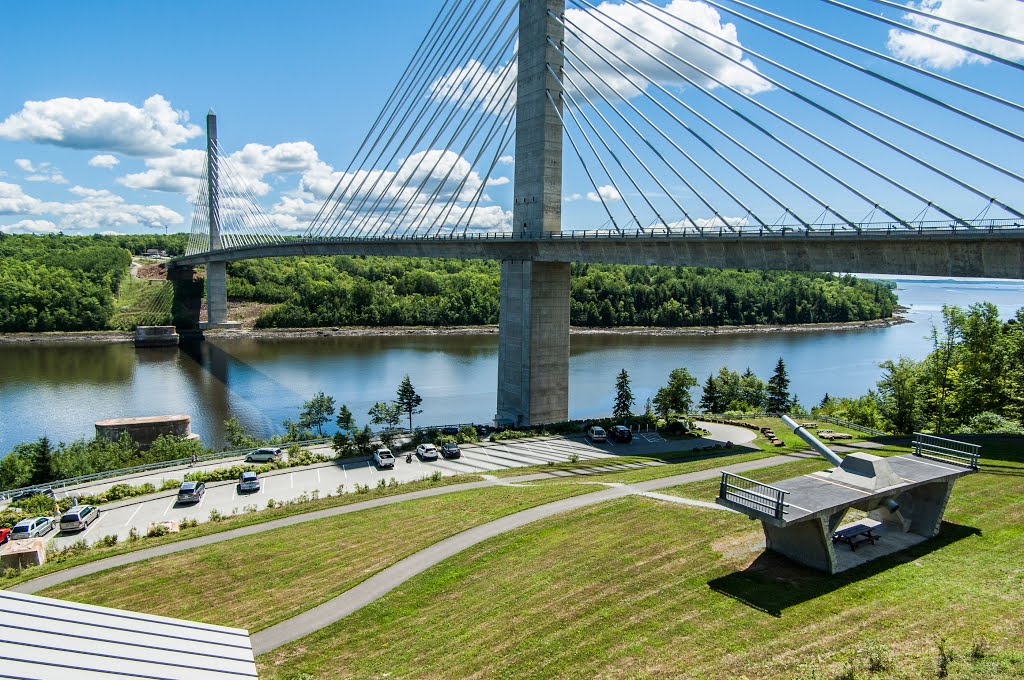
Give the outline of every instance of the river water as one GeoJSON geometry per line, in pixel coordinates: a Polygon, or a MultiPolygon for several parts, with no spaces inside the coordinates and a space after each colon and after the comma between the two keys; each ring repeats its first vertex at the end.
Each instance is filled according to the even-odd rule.
{"type": "MultiPolygon", "coordinates": [[[[424,403],[415,423],[490,422],[496,406],[497,336],[484,336],[397,336],[287,339],[220,339],[202,344],[198,350],[135,350],[130,344],[38,346],[0,344],[0,456],[16,444],[46,435],[60,442],[93,435],[93,422],[106,418],[182,413],[192,415],[192,429],[213,447],[223,444],[223,420],[232,416],[260,434],[281,432],[283,419],[296,418],[304,400],[321,390],[347,404],[362,425],[373,402],[392,399],[403,376],[408,373],[424,403]]],[[[942,304],[966,306],[979,301],[994,302],[1006,319],[1024,304],[1024,282],[917,279],[897,279],[899,299],[912,323],[887,328],[840,331],[689,336],[575,335],[571,342],[569,416],[579,418],[606,415],[611,409],[615,376],[623,367],[629,372],[638,409],[664,383],[671,368],[686,366],[701,382],[723,365],[741,371],[748,367],[767,380],[780,356],[787,362],[792,391],[807,407],[819,401],[823,395],[856,396],[873,387],[880,375],[879,362],[905,355],[919,360],[928,354],[931,323],[940,324],[942,304]]]]}

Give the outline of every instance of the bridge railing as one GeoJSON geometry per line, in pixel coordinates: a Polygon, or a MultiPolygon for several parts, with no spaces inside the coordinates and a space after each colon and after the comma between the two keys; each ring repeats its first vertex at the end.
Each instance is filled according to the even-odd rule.
{"type": "Polygon", "coordinates": [[[913,455],[971,468],[975,470],[979,469],[979,464],[981,445],[920,433],[915,433],[915,438],[913,442],[913,455]]]}

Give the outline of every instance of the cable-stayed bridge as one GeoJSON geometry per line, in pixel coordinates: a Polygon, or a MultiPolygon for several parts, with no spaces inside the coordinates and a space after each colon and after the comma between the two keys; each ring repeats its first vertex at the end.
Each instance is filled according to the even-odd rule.
{"type": "Polygon", "coordinates": [[[886,0],[818,0],[784,4],[786,15],[770,8],[771,0],[700,0],[596,2],[578,0],[443,0],[437,16],[346,169],[305,187],[310,222],[303,232],[283,232],[218,145],[215,116],[208,117],[208,157],[187,251],[175,266],[206,265],[210,323],[227,321],[226,261],[293,255],[367,254],[496,259],[502,261],[498,418],[527,424],[562,420],[567,414],[569,267],[572,261],[750,268],[1024,278],[1024,182],[1021,83],[1024,39],[963,21],[955,12],[931,11],[886,0]]]}

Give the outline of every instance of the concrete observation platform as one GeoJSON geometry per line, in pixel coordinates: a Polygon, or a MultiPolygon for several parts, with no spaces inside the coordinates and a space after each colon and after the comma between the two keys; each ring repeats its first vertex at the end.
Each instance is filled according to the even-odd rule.
{"type": "Polygon", "coordinates": [[[886,458],[863,453],[854,453],[844,458],[840,466],[768,485],[723,472],[718,503],[762,522],[767,548],[815,569],[834,574],[912,546],[938,535],[947,504],[957,478],[977,471],[976,461],[941,460],[916,453],[886,458]],[[843,520],[851,509],[868,513],[865,519],[844,524],[843,520]]]}

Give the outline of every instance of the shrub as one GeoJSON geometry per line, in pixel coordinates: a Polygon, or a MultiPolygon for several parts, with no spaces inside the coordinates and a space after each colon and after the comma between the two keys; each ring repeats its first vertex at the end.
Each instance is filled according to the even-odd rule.
{"type": "Polygon", "coordinates": [[[129,532],[127,539],[129,542],[133,542],[139,540],[139,534],[138,530],[134,527],[132,527],[129,532]]]}
{"type": "Polygon", "coordinates": [[[344,484],[339,484],[336,490],[337,495],[340,496],[344,495],[346,492],[344,486],[344,484]]]}
{"type": "Polygon", "coordinates": [[[386,488],[387,484],[386,480],[382,478],[378,480],[376,487],[377,489],[382,490],[386,488]]]}
{"type": "Polygon", "coordinates": [[[209,520],[212,522],[217,522],[221,521],[224,517],[224,515],[216,509],[211,509],[209,516],[209,520]]]}
{"type": "Polygon", "coordinates": [[[167,535],[169,532],[168,528],[162,524],[155,524],[149,528],[145,536],[152,538],[167,535]]]}
{"type": "Polygon", "coordinates": [[[569,457],[569,459],[568,459],[570,463],[575,463],[579,462],[580,458],[579,454],[575,452],[573,452],[569,457]]]}
{"type": "Polygon", "coordinates": [[[194,518],[189,517],[181,520],[179,524],[179,529],[183,530],[185,529],[192,528],[198,525],[198,520],[194,518]]]}
{"type": "Polygon", "coordinates": [[[10,579],[18,576],[20,573],[19,569],[13,567],[9,567],[3,570],[3,578],[10,579]]]}
{"type": "Polygon", "coordinates": [[[401,483],[396,479],[392,477],[392,478],[389,479],[388,486],[390,488],[397,488],[401,483]]]}
{"type": "Polygon", "coordinates": [[[10,507],[1,511],[0,512],[0,528],[11,528],[16,524],[27,516],[27,513],[16,507],[10,507]]]}
{"type": "Polygon", "coordinates": [[[440,482],[442,478],[442,474],[439,470],[435,470],[430,477],[430,481],[434,483],[440,482]]]}
{"type": "Polygon", "coordinates": [[[268,509],[272,509],[276,507],[277,505],[276,501],[273,499],[269,499],[267,503],[267,507],[268,509]]]}
{"type": "Polygon", "coordinates": [[[181,482],[175,479],[167,479],[169,480],[164,480],[160,487],[159,491],[177,490],[180,486],[181,482]]]}
{"type": "Polygon", "coordinates": [[[119,539],[117,535],[105,535],[100,542],[103,546],[108,547],[112,547],[117,544],[119,539]]]}
{"type": "Polygon", "coordinates": [[[356,493],[363,494],[367,493],[371,490],[368,484],[363,485],[359,484],[355,484],[356,493]]]}
{"type": "MultiPolygon", "coordinates": [[[[11,507],[17,508],[25,512],[25,516],[52,516],[59,503],[49,496],[41,494],[37,494],[28,498],[17,501],[11,503],[11,507]]],[[[65,509],[61,507],[61,512],[65,509]]]]}
{"type": "Polygon", "coordinates": [[[243,507],[243,512],[248,513],[253,513],[258,511],[258,507],[254,504],[248,504],[243,507]]]}

